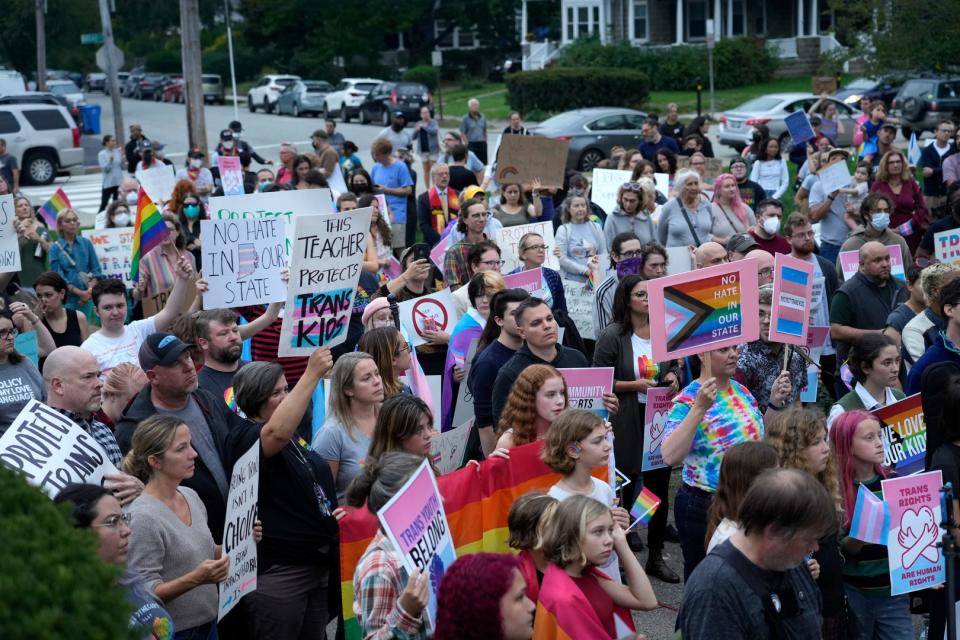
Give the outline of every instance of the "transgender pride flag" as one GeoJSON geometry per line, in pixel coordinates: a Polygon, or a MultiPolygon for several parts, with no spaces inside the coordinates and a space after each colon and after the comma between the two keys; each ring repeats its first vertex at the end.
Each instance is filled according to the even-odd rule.
{"type": "Polygon", "coordinates": [[[769,337],[769,341],[805,346],[810,313],[813,281],[813,265],[809,262],[778,253],[775,258],[773,291],[769,337]]]}
{"type": "Polygon", "coordinates": [[[890,514],[884,502],[874,495],[865,485],[861,484],[858,491],[857,501],[851,523],[849,536],[854,539],[873,544],[886,544],[889,527],[890,514]]]}

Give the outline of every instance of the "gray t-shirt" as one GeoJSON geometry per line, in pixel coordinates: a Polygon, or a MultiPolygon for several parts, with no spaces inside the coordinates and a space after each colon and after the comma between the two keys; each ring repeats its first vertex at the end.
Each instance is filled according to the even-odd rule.
{"type": "MultiPolygon", "coordinates": [[[[820,231],[821,241],[841,247],[848,237],[850,230],[844,220],[846,198],[846,194],[838,193],[828,211],[821,221],[820,231]]],[[[817,181],[810,190],[809,207],[813,209],[819,205],[831,195],[825,193],[821,182],[817,181]]]]}
{"type": "Polygon", "coordinates": [[[191,433],[192,445],[205,465],[210,471],[223,495],[227,496],[229,489],[229,482],[222,463],[213,435],[202,411],[194,399],[190,397],[186,406],[181,410],[173,411],[157,408],[159,414],[178,416],[190,429],[191,433]]]}
{"type": "Polygon", "coordinates": [[[335,478],[338,504],[344,504],[345,492],[353,478],[360,474],[362,468],[370,446],[370,439],[358,429],[352,429],[352,436],[348,434],[345,427],[333,417],[328,417],[314,440],[312,447],[316,453],[326,460],[337,462],[338,466],[337,478],[335,478]]]}
{"type": "Polygon", "coordinates": [[[657,241],[665,247],[698,246],[711,240],[713,220],[711,205],[706,199],[700,198],[697,210],[683,206],[678,198],[673,198],[663,206],[657,228],[657,241]],[[696,238],[691,231],[691,225],[696,233],[696,238]]]}
{"type": "Polygon", "coordinates": [[[3,434],[26,404],[33,399],[41,401],[46,401],[45,389],[42,378],[36,366],[29,358],[24,357],[18,364],[4,363],[0,364],[0,435],[3,434]]]}

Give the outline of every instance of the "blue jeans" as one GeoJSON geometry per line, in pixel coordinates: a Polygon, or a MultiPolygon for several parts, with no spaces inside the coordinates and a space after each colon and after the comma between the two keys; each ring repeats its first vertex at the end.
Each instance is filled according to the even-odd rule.
{"type": "Polygon", "coordinates": [[[828,243],[822,241],[819,246],[819,252],[820,256],[828,260],[835,265],[841,248],[841,246],[828,243]]]}
{"type": "Polygon", "coordinates": [[[707,518],[713,495],[685,484],[681,484],[674,503],[674,517],[680,540],[684,564],[684,581],[685,583],[696,567],[704,558],[706,554],[706,543],[705,538],[707,527],[707,518]]]}
{"type": "Polygon", "coordinates": [[[845,590],[850,608],[856,617],[859,634],[856,640],[901,640],[913,638],[914,632],[909,603],[909,596],[905,594],[896,596],[868,595],[847,586],[845,590]]]}
{"type": "Polygon", "coordinates": [[[188,629],[175,631],[174,640],[218,640],[217,627],[214,621],[203,625],[188,629]]]}

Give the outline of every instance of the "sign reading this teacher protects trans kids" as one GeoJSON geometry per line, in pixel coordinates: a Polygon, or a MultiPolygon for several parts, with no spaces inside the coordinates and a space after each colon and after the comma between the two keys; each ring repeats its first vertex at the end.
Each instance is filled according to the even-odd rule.
{"type": "Polygon", "coordinates": [[[419,570],[428,580],[429,600],[425,611],[431,628],[435,628],[437,609],[437,596],[440,583],[445,572],[456,559],[455,549],[440,493],[427,459],[425,459],[419,468],[397,493],[381,508],[377,515],[384,530],[394,547],[399,552],[404,566],[410,575],[419,570]]]}
{"type": "Polygon", "coordinates": [[[889,510],[890,522],[887,544],[891,591],[893,596],[920,590],[944,583],[945,579],[945,562],[943,554],[936,544],[940,539],[941,506],[939,491],[942,485],[942,475],[939,470],[910,476],[883,480],[881,484],[884,502],[889,510]]]}
{"type": "Polygon", "coordinates": [[[204,240],[201,259],[203,276],[208,280],[209,287],[204,296],[204,305],[208,308],[229,308],[278,302],[286,300],[286,286],[281,277],[281,271],[286,266],[285,233],[286,222],[279,218],[201,220],[201,233],[204,240]]]}
{"type": "Polygon", "coordinates": [[[650,317],[664,320],[650,323],[652,354],[654,362],[662,362],[732,345],[745,344],[759,338],[758,271],[756,260],[747,259],[656,279],[649,281],[648,289],[650,317]]]}
{"type": "Polygon", "coordinates": [[[287,298],[279,342],[278,356],[304,356],[322,346],[336,346],[345,340],[367,241],[372,209],[368,207],[341,214],[301,216],[294,220],[294,245],[291,253],[290,274],[287,298]]]}
{"type": "Polygon", "coordinates": [[[257,548],[253,538],[253,527],[257,517],[259,487],[260,443],[258,439],[234,464],[231,476],[225,523],[222,552],[230,556],[229,572],[219,587],[218,622],[242,599],[257,588],[257,548]]]}
{"type": "Polygon", "coordinates": [[[585,409],[595,413],[605,420],[608,418],[609,413],[603,402],[603,395],[613,393],[613,379],[614,371],[613,367],[598,367],[594,368],[562,368],[558,370],[565,380],[567,387],[567,395],[570,408],[585,409]]]}

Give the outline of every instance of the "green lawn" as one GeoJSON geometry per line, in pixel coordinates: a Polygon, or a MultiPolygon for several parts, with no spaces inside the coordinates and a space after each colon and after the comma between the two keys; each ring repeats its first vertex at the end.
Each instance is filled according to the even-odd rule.
{"type": "MultiPolygon", "coordinates": [[[[434,100],[438,105],[442,104],[443,119],[456,124],[467,111],[467,104],[470,98],[476,97],[480,100],[481,110],[490,120],[507,120],[511,110],[507,102],[507,92],[504,83],[486,83],[474,85],[470,88],[464,89],[460,83],[442,85],[441,92],[434,92],[434,100]]],[[[435,115],[440,118],[440,108],[435,115]]]]}

